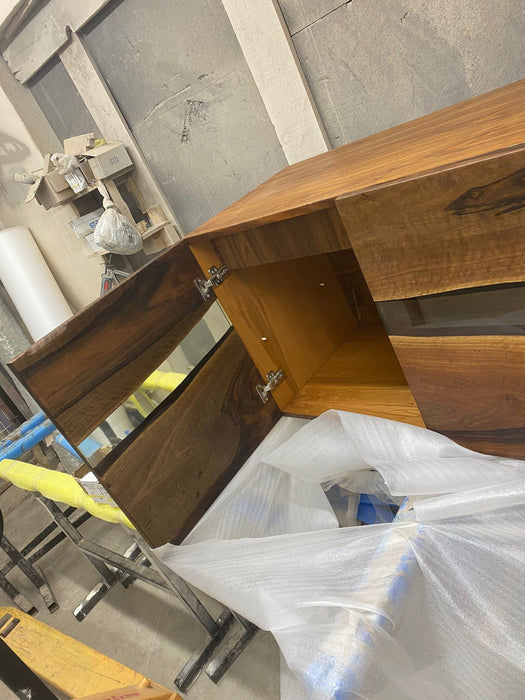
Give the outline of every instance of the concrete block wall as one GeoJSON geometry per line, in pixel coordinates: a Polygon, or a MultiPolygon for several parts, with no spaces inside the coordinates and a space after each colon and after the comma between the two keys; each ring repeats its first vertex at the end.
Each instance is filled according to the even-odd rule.
{"type": "Polygon", "coordinates": [[[332,146],[338,146],[450,105],[525,77],[525,3],[521,0],[501,0],[487,4],[476,0],[333,0],[278,0],[295,48],[332,146]]]}

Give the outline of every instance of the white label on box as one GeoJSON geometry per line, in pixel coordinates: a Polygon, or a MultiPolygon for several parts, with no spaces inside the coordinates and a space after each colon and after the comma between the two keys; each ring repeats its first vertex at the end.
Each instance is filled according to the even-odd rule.
{"type": "Polygon", "coordinates": [[[94,233],[91,233],[84,237],[84,240],[92,251],[94,252],[98,252],[102,251],[107,252],[106,250],[97,243],[95,242],[94,237],[94,233]]]}
{"type": "Polygon", "coordinates": [[[75,193],[80,192],[87,188],[88,184],[82,172],[79,168],[74,168],[72,171],[64,174],[64,177],[68,183],[75,193]]]}

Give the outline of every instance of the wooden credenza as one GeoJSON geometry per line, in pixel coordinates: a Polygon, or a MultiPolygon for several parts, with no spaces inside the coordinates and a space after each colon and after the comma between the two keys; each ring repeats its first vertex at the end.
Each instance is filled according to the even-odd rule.
{"type": "Polygon", "coordinates": [[[94,469],[97,475],[146,538],[154,545],[181,541],[281,415],[315,416],[330,408],[365,413],[427,427],[448,435],[463,445],[482,452],[524,459],[525,455],[525,80],[286,168],[181,241],[17,358],[11,367],[69,440],[77,445],[140,385],[204,314],[211,302],[201,297],[193,280],[210,276],[209,269],[228,269],[213,290],[234,326],[185,381],[94,469]],[[265,404],[259,395],[266,382],[271,385],[265,404]]]}

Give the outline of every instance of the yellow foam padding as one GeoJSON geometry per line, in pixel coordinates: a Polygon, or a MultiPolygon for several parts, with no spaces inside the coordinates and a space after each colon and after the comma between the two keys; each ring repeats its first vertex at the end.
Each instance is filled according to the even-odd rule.
{"type": "Polygon", "coordinates": [[[131,529],[135,529],[125,514],[117,507],[96,503],[83,489],[73,476],[16,460],[5,459],[0,462],[0,478],[5,480],[27,491],[37,491],[45,497],[64,504],[85,510],[95,517],[113,523],[120,523],[131,529]]]}
{"type": "Polygon", "coordinates": [[[187,375],[181,373],[167,372],[156,370],[145,380],[141,386],[142,389],[159,389],[171,392],[185,379],[187,375]]]}

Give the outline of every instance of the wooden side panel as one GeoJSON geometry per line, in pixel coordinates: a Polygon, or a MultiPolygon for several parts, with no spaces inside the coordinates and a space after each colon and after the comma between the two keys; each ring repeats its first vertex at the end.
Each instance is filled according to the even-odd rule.
{"type": "Polygon", "coordinates": [[[10,367],[69,441],[77,445],[134,391],[142,382],[173,350],[203,315],[208,307],[194,286],[194,279],[202,274],[185,241],[181,241],[112,290],[33,345],[10,363],[10,367]]]}
{"type": "Polygon", "coordinates": [[[390,338],[427,427],[445,434],[473,449],[504,454],[525,460],[525,336],[476,336],[412,337],[395,335],[390,338]]]}
{"type": "Polygon", "coordinates": [[[158,546],[169,541],[178,544],[190,531],[279,418],[280,414],[273,399],[264,405],[254,389],[260,381],[260,376],[236,332],[232,330],[176,391],[172,394],[130,435],[94,470],[106,488],[151,545],[158,546]]]}
{"type": "Polygon", "coordinates": [[[525,148],[507,154],[478,161],[458,168],[340,198],[337,205],[355,253],[375,301],[412,297],[462,288],[525,280],[525,246],[522,239],[525,226],[525,148]]]}
{"type": "MultiPolygon", "coordinates": [[[[216,294],[263,377],[271,370],[283,369],[287,378],[272,393],[282,409],[297,392],[349,336],[357,324],[327,256],[318,256],[233,271],[216,290],[216,294]]],[[[223,263],[210,243],[203,243],[193,249],[203,269],[223,263]]]]}
{"type": "MultiPolygon", "coordinates": [[[[251,228],[243,232],[215,239],[212,243],[217,258],[231,270],[315,255],[346,249],[350,247],[348,236],[336,208],[315,212],[284,221],[251,228]]],[[[196,239],[192,246],[198,249],[200,243],[196,239]]]]}

